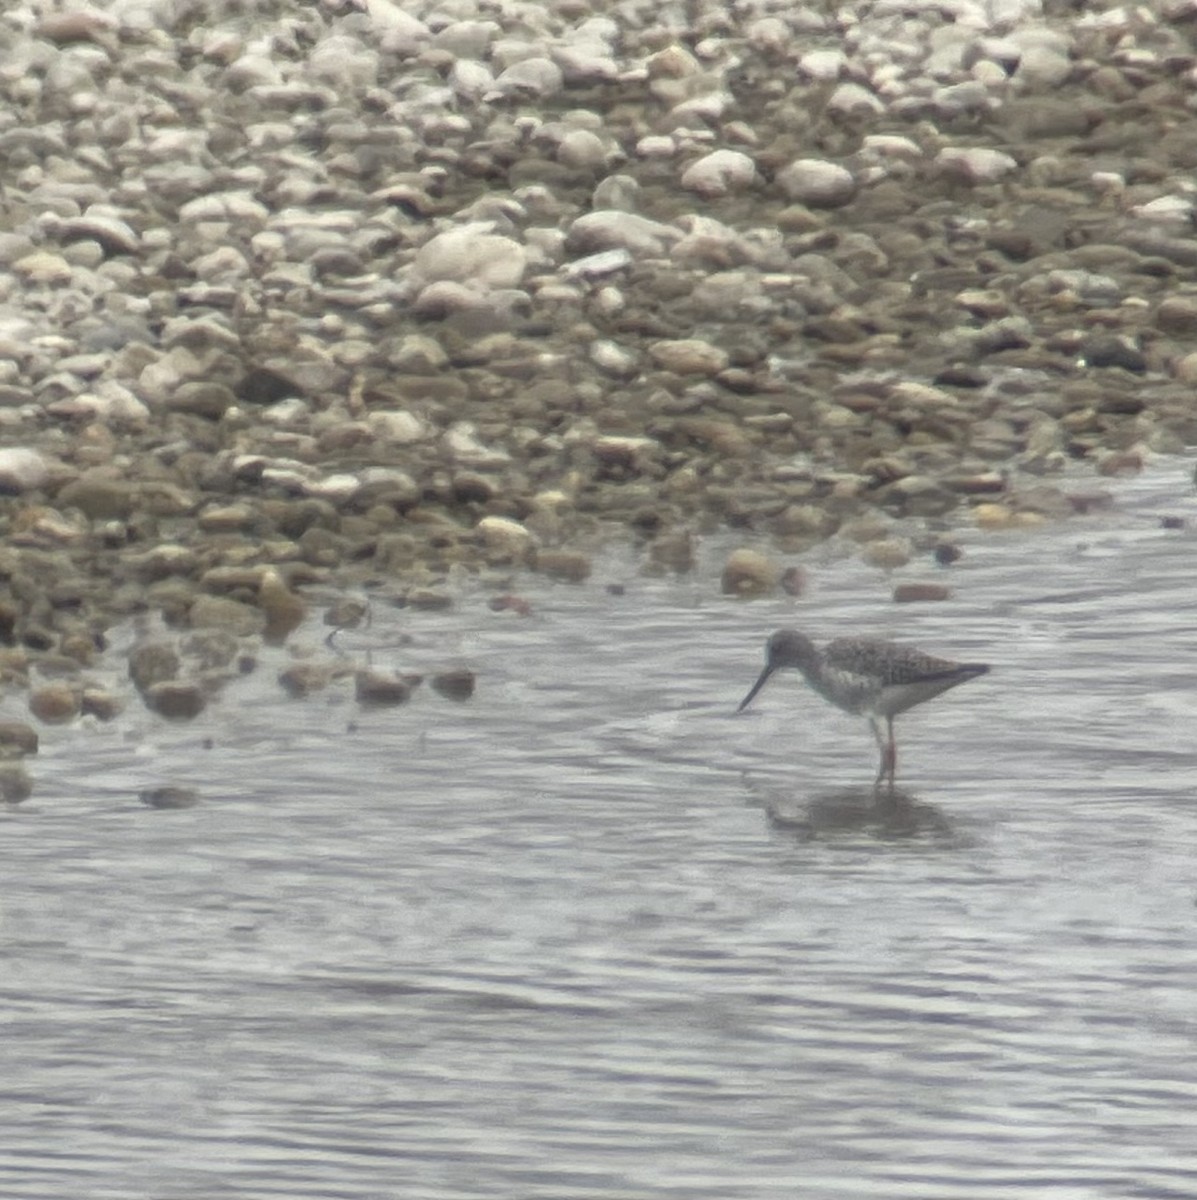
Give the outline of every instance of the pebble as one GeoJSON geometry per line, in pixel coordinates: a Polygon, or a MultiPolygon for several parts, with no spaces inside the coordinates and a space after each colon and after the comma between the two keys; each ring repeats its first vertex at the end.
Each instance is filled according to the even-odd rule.
{"type": "Polygon", "coordinates": [[[707,154],[687,167],[680,177],[680,186],[707,198],[721,197],[750,188],[757,179],[755,164],[748,155],[740,151],[721,149],[707,154]]]}
{"type": "Polygon", "coordinates": [[[475,691],[476,679],[473,672],[464,668],[437,673],[431,679],[431,686],[441,695],[456,701],[463,701],[472,697],[475,691]]]}
{"type": "Polygon", "coordinates": [[[392,706],[404,703],[409,699],[412,691],[421,681],[421,676],[403,675],[372,669],[361,669],[354,674],[355,696],[359,703],[369,706],[392,706]]]}
{"type": "Polygon", "coordinates": [[[25,722],[13,721],[0,721],[0,759],[17,758],[38,753],[39,737],[36,730],[25,722]]]}
{"type": "Polygon", "coordinates": [[[497,559],[505,561],[524,562],[532,556],[536,548],[536,538],[524,525],[512,519],[495,516],[486,516],[477,523],[475,530],[486,551],[497,559]]]}
{"type": "Polygon", "coordinates": [[[154,683],[143,690],[142,696],[147,708],[168,719],[187,720],[195,718],[206,706],[206,697],[201,687],[196,682],[170,680],[154,683]]]}
{"type": "Polygon", "coordinates": [[[29,798],[33,791],[33,782],[23,764],[18,761],[0,761],[0,800],[7,804],[18,804],[29,798]]]}
{"type": "Polygon", "coordinates": [[[721,585],[723,593],[745,597],[759,596],[774,591],[780,582],[781,570],[773,560],[761,552],[747,548],[741,548],[732,552],[726,561],[722,572],[721,585]]]}
{"type": "Polygon", "coordinates": [[[56,681],[38,686],[31,690],[29,697],[29,709],[44,724],[64,724],[73,721],[81,712],[81,689],[69,682],[56,681]]]}
{"type": "Polygon", "coordinates": [[[951,596],[951,589],[942,584],[909,582],[897,585],[893,590],[892,596],[894,603],[914,603],[947,601],[951,596]]]}
{"type": "Polygon", "coordinates": [[[279,572],[271,567],[263,573],[258,589],[258,605],[266,616],[263,635],[268,642],[280,644],[302,623],[306,615],[306,606],[301,598],[291,590],[279,572]]]}

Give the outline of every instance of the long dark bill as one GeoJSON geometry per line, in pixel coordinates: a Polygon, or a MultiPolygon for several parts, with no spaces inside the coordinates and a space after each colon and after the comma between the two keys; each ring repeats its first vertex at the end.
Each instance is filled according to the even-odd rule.
{"type": "Polygon", "coordinates": [[[738,707],[737,712],[742,712],[750,703],[762,688],[774,671],[774,667],[770,665],[766,665],[755,683],[738,707]]]}

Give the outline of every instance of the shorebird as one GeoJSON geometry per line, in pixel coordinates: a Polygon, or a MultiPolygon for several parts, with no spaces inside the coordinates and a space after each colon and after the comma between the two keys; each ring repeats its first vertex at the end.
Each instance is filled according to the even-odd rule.
{"type": "Polygon", "coordinates": [[[874,786],[877,791],[887,779],[892,795],[896,769],[896,748],[893,725],[895,716],[959,684],[988,672],[988,664],[952,662],[888,641],[854,637],[837,639],[818,649],[808,637],[792,629],[780,629],[771,635],[767,642],[765,668],[737,709],[743,712],[777,669],[797,668],[815,691],[846,713],[868,717],[880,750],[880,765],[874,786]]]}

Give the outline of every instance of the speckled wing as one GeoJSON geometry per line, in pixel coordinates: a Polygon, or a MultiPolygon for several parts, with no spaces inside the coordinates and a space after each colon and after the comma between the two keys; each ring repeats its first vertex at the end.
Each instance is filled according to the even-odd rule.
{"type": "Polygon", "coordinates": [[[857,676],[870,680],[874,687],[915,684],[954,676],[959,670],[959,664],[932,656],[912,648],[880,640],[857,638],[841,638],[827,644],[823,652],[823,662],[826,669],[849,676],[857,676]]]}
{"type": "Polygon", "coordinates": [[[822,677],[814,686],[834,703],[848,712],[890,716],[903,711],[986,671],[987,667],[981,664],[961,664],[931,656],[917,650],[887,642],[868,639],[847,638],[835,640],[825,647],[822,657],[822,677]]]}

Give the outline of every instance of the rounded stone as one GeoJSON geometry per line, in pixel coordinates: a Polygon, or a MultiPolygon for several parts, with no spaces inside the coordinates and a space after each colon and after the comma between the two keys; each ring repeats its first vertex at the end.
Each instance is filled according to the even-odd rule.
{"type": "Polygon", "coordinates": [[[683,188],[709,198],[724,196],[732,192],[743,191],[752,186],[757,176],[754,161],[743,152],[720,148],[695,161],[681,174],[680,183],[683,188]]]}
{"type": "Polygon", "coordinates": [[[721,578],[722,593],[746,597],[764,595],[776,589],[780,581],[781,569],[774,561],[761,552],[748,548],[741,548],[732,552],[725,563],[721,578]]]}
{"type": "Polygon", "coordinates": [[[81,690],[72,684],[61,681],[56,681],[34,688],[29,695],[29,710],[42,722],[48,724],[65,724],[79,716],[81,709],[81,690]]]}
{"type": "Polygon", "coordinates": [[[485,549],[491,554],[499,558],[518,562],[526,560],[536,549],[537,539],[527,528],[517,521],[499,516],[488,516],[481,519],[475,527],[475,531],[485,549]]]}
{"type": "Polygon", "coordinates": [[[37,754],[39,746],[39,736],[34,728],[25,722],[6,720],[0,722],[0,759],[18,758],[27,755],[37,754]]]}
{"type": "Polygon", "coordinates": [[[421,681],[421,676],[403,675],[372,669],[363,669],[356,672],[354,678],[355,696],[359,703],[369,706],[392,706],[404,703],[408,700],[414,687],[421,681]]]}
{"type": "Polygon", "coordinates": [[[231,598],[204,594],[197,597],[190,606],[188,612],[188,622],[193,629],[210,628],[223,629],[237,636],[252,636],[262,633],[266,624],[266,616],[261,610],[231,598]]]}
{"type": "Polygon", "coordinates": [[[206,705],[206,697],[201,687],[193,682],[171,680],[153,684],[143,692],[143,698],[147,708],[168,719],[189,720],[199,715],[206,705]]]}
{"type": "Polygon", "coordinates": [[[457,701],[463,701],[471,698],[474,693],[476,680],[473,671],[463,668],[437,673],[431,679],[431,686],[442,696],[457,701]]]}
{"type": "Polygon", "coordinates": [[[128,654],[128,669],[130,677],[139,691],[144,691],[156,683],[176,679],[182,666],[179,656],[173,645],[163,642],[148,642],[134,647],[128,654]]]}
{"type": "Polygon", "coordinates": [[[523,277],[527,261],[526,253],[522,245],[513,239],[480,231],[477,227],[466,226],[436,235],[417,251],[413,265],[415,273],[427,283],[443,281],[465,283],[484,288],[501,288],[516,287],[523,277]]]}
{"type": "Polygon", "coordinates": [[[33,782],[22,762],[0,762],[0,801],[9,804],[18,804],[27,799],[33,792],[33,782]]]}
{"type": "Polygon", "coordinates": [[[302,599],[290,589],[278,571],[272,568],[264,572],[258,590],[258,604],[266,618],[263,634],[268,641],[281,644],[305,619],[306,607],[302,599]]]}
{"type": "Polygon", "coordinates": [[[813,208],[836,208],[848,204],[856,195],[857,183],[851,171],[838,164],[818,159],[800,159],[793,162],[777,174],[777,182],[783,193],[789,200],[798,202],[813,208]]]}

